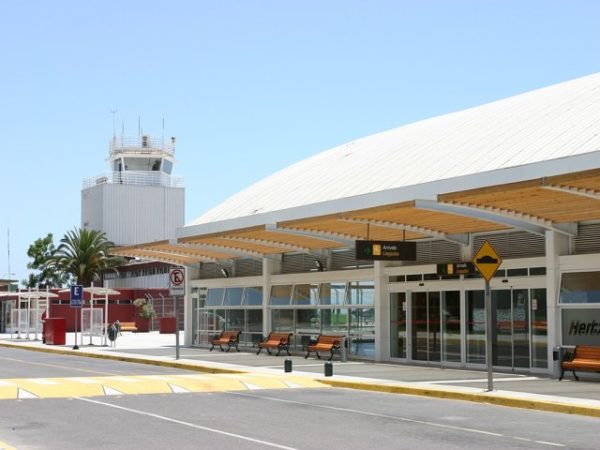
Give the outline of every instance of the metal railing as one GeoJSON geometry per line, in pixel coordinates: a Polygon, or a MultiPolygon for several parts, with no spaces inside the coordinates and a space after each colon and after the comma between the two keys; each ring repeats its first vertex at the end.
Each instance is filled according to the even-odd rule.
{"type": "Polygon", "coordinates": [[[183,177],[169,175],[159,171],[150,172],[134,171],[122,171],[103,174],[93,177],[83,179],[83,189],[102,184],[120,184],[146,186],[184,187],[183,181],[183,177]]]}
{"type": "Polygon", "coordinates": [[[138,153],[140,154],[156,152],[164,152],[173,155],[175,154],[175,138],[172,137],[167,139],[163,138],[153,138],[147,135],[142,135],[144,136],[112,138],[109,142],[109,146],[111,154],[124,153],[138,153]]]}

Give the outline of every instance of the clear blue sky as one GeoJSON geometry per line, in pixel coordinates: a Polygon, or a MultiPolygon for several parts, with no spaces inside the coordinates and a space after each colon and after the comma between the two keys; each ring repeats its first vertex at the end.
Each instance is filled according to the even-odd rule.
{"type": "Polygon", "coordinates": [[[401,1],[305,0],[134,1],[128,0],[45,1],[7,0],[0,1],[0,148],[3,172],[0,182],[0,279],[8,275],[7,231],[10,227],[10,270],[20,280],[26,278],[26,250],[33,241],[52,231],[56,242],[71,228],[80,226],[81,179],[107,172],[108,143],[113,131],[112,110],[116,110],[117,129],[124,123],[126,134],[137,135],[139,116],[145,133],[161,136],[164,117],[167,135],[178,137],[176,174],[184,176],[186,187],[186,223],[250,184],[294,162],[347,141],[422,119],[461,109],[600,71],[600,3],[596,0],[401,1]]]}

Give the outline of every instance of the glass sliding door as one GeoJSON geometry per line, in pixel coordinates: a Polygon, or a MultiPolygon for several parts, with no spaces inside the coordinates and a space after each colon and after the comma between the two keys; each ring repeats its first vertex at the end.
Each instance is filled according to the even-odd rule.
{"type": "Polygon", "coordinates": [[[412,329],[411,337],[412,339],[412,359],[424,361],[437,362],[441,361],[441,353],[440,296],[440,292],[412,292],[411,297],[412,321],[411,319],[412,329]]]}
{"type": "Polygon", "coordinates": [[[461,363],[461,330],[462,332],[461,322],[460,291],[444,291],[442,294],[442,361],[461,363]]]}
{"type": "Polygon", "coordinates": [[[511,290],[496,290],[492,292],[492,305],[496,305],[492,310],[492,331],[493,365],[496,366],[512,367],[513,350],[512,341],[512,311],[511,290]]]}
{"type": "Polygon", "coordinates": [[[547,318],[546,289],[532,289],[530,297],[531,323],[531,366],[538,368],[548,368],[547,318]]]}
{"type": "Polygon", "coordinates": [[[529,291],[526,289],[513,289],[512,294],[513,320],[513,367],[518,368],[530,368],[530,333],[529,310],[529,291]]]}
{"type": "Polygon", "coordinates": [[[390,295],[390,348],[390,356],[396,358],[406,358],[406,293],[403,292],[399,293],[394,293],[390,295]]]}
{"type": "Polygon", "coordinates": [[[466,359],[467,363],[482,364],[486,364],[485,317],[484,291],[466,291],[466,317],[467,351],[466,359]]]}

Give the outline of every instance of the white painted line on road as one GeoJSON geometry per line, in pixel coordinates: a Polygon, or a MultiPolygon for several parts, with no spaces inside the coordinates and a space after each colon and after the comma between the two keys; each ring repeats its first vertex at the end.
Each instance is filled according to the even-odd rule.
{"type": "Polygon", "coordinates": [[[544,441],[534,441],[535,443],[547,445],[561,447],[565,447],[565,445],[557,443],[550,442],[544,441]]]}
{"type": "Polygon", "coordinates": [[[184,388],[174,384],[168,383],[169,388],[170,388],[173,393],[189,393],[192,392],[184,388]]]}
{"type": "Polygon", "coordinates": [[[111,381],[115,381],[129,383],[137,383],[141,381],[142,380],[121,376],[113,376],[115,377],[111,377],[111,381]]]}
{"type": "Polygon", "coordinates": [[[265,389],[261,387],[247,382],[242,381],[242,384],[249,390],[258,390],[265,389]]]}
{"type": "Polygon", "coordinates": [[[104,394],[107,396],[111,396],[124,395],[123,393],[110,387],[106,386],[103,385],[104,394]]]}
{"type": "Polygon", "coordinates": [[[302,388],[305,387],[299,384],[293,383],[288,381],[284,381],[284,384],[291,388],[302,388]]]}
{"type": "MultiPolygon", "coordinates": [[[[475,383],[486,382],[489,380],[486,378],[484,379],[473,379],[451,380],[444,380],[424,381],[419,383],[432,384],[440,384],[471,383],[475,383]]],[[[494,378],[494,382],[505,382],[526,381],[539,380],[539,377],[520,377],[518,378],[494,378]]]]}
{"type": "Polygon", "coordinates": [[[83,384],[100,384],[100,381],[89,378],[69,378],[69,380],[83,384]]]}
{"type": "Polygon", "coordinates": [[[18,393],[17,398],[20,399],[35,399],[39,398],[39,397],[32,393],[21,388],[18,388],[18,393]]]}
{"type": "MultiPolygon", "coordinates": [[[[265,396],[261,396],[248,393],[236,392],[227,392],[224,394],[242,396],[248,396],[278,402],[295,404],[330,410],[383,418],[424,425],[439,428],[447,429],[469,433],[481,434],[496,437],[512,437],[502,434],[478,429],[462,427],[402,417],[364,411],[348,408],[336,407],[327,405],[323,405],[305,402],[296,401],[265,396]]],[[[543,441],[533,441],[540,444],[564,447],[562,444],[543,441]]]]}
{"type": "Polygon", "coordinates": [[[0,381],[0,386],[16,386],[16,384],[14,383],[9,382],[1,380],[0,381]]]}
{"type": "Polygon", "coordinates": [[[36,384],[43,385],[56,385],[60,383],[46,379],[30,379],[29,381],[36,384]]]}
{"type": "Polygon", "coordinates": [[[113,408],[128,412],[137,414],[177,424],[182,425],[201,430],[227,436],[280,449],[287,450],[298,450],[296,448],[282,445],[233,433],[228,432],[191,423],[148,412],[120,406],[96,400],[78,397],[74,397],[74,399],[99,405],[113,408]]]}

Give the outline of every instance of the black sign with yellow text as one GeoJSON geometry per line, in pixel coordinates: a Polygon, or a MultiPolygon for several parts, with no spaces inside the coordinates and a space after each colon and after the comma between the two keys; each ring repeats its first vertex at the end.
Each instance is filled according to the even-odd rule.
{"type": "Polygon", "coordinates": [[[402,241],[384,241],[356,240],[356,260],[391,260],[416,261],[416,242],[402,241]]]}

